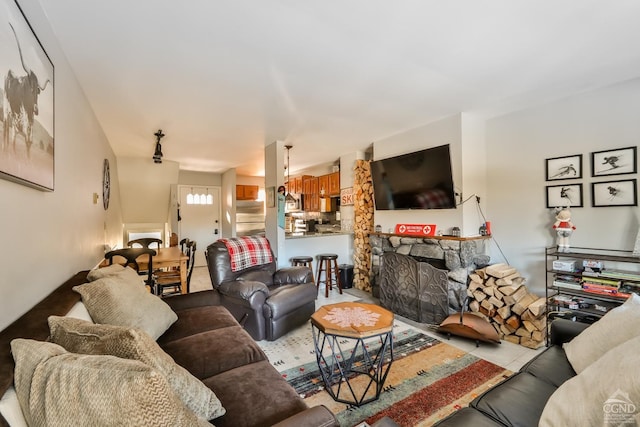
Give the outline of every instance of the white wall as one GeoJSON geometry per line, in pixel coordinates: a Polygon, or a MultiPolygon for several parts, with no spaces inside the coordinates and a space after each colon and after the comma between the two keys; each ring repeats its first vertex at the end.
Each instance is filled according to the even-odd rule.
{"type": "MultiPolygon", "coordinates": [[[[640,138],[640,79],[638,79],[549,104],[499,117],[487,122],[487,162],[488,202],[494,240],[492,244],[492,259],[501,262],[501,256],[495,243],[499,244],[510,263],[528,279],[528,286],[537,293],[544,294],[544,247],[555,245],[555,234],[552,230],[553,212],[546,208],[546,185],[583,183],[584,208],[572,208],[573,221],[577,228],[571,239],[572,246],[631,250],[638,230],[639,207],[591,207],[591,183],[604,181],[608,178],[591,178],[590,152],[636,146],[640,138]],[[578,180],[545,182],[545,158],[583,154],[583,178],[578,180]]],[[[638,174],[607,177],[613,180],[638,178],[638,174]]]]}
{"type": "Polygon", "coordinates": [[[58,44],[38,2],[20,2],[31,25],[55,66],[55,192],[43,192],[0,179],[0,195],[2,202],[0,213],[0,231],[3,243],[0,248],[0,329],[4,328],[72,275],[95,265],[104,257],[103,245],[115,246],[122,243],[122,225],[118,168],[113,152],[58,44]],[[109,211],[105,211],[102,206],[102,165],[105,158],[110,160],[112,185],[109,211]],[[97,204],[93,204],[93,193],[98,193],[101,197],[97,204]]]}

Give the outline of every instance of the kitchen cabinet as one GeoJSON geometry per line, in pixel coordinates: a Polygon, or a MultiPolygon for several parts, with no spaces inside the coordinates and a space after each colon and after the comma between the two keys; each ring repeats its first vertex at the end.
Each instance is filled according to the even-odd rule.
{"type": "Polygon", "coordinates": [[[302,184],[303,188],[302,189],[302,193],[306,195],[311,194],[311,181],[313,177],[311,176],[303,176],[302,179],[302,184]]]}
{"type": "Polygon", "coordinates": [[[328,195],[331,196],[340,196],[340,172],[338,171],[339,172],[335,172],[328,175],[328,195]]]}
{"type": "Polygon", "coordinates": [[[329,195],[329,175],[323,175],[319,177],[318,178],[318,193],[320,197],[324,197],[329,195]]]}
{"type": "Polygon", "coordinates": [[[236,185],[236,200],[255,200],[258,198],[259,186],[255,185],[236,185]]]}

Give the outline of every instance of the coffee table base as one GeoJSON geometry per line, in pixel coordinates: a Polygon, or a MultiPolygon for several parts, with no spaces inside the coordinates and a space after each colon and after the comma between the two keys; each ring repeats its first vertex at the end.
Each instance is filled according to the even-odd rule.
{"type": "Polygon", "coordinates": [[[360,406],[378,399],[380,395],[393,360],[393,331],[368,336],[364,338],[357,338],[326,333],[315,326],[312,321],[312,330],[318,367],[327,391],[335,401],[356,406],[360,406]],[[375,352],[370,352],[365,341],[377,337],[380,341],[380,347],[375,352]],[[353,350],[343,348],[350,342],[355,342],[353,350]],[[323,350],[327,345],[330,350],[330,354],[324,355],[323,350]],[[389,353],[388,360],[385,364],[385,354],[389,353]]]}

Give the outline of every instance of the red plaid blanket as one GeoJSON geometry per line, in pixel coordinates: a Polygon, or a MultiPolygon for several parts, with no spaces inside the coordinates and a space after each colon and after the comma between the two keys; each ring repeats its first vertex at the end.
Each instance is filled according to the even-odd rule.
{"type": "Polygon", "coordinates": [[[230,254],[231,268],[233,272],[245,269],[249,267],[266,264],[272,262],[273,258],[269,242],[265,237],[259,236],[247,236],[238,238],[220,239],[225,245],[230,254]]]}

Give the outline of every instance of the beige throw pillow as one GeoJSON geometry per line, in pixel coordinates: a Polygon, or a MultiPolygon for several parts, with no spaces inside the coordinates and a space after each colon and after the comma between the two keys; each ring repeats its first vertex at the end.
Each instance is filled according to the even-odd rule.
{"type": "Polygon", "coordinates": [[[177,320],[177,316],[166,303],[157,296],[150,294],[142,284],[132,283],[119,275],[114,275],[74,287],[73,290],[81,294],[84,303],[93,321],[97,323],[139,328],[148,333],[155,341],[177,320]]]}
{"type": "Polygon", "coordinates": [[[69,352],[76,353],[99,355],[110,355],[128,359],[138,360],[155,369],[165,377],[173,390],[181,399],[197,416],[209,420],[224,415],[225,411],[220,401],[212,391],[180,365],[176,364],[173,359],[162,350],[157,343],[141,330],[109,325],[98,325],[82,320],[65,317],[50,316],[48,320],[51,334],[51,341],[62,346],[69,352]]]}
{"type": "Polygon", "coordinates": [[[640,324],[640,295],[633,294],[624,304],[612,310],[569,342],[562,345],[569,361],[576,373],[580,373],[612,348],[635,337],[640,335],[640,328],[636,327],[640,324]]]}
{"type": "Polygon", "coordinates": [[[119,264],[113,264],[108,266],[91,270],[87,276],[87,280],[92,281],[98,280],[98,279],[119,273],[124,271],[125,267],[119,264]]]}
{"type": "Polygon", "coordinates": [[[15,363],[15,387],[22,410],[29,425],[33,427],[122,425],[131,426],[193,426],[210,427],[209,423],[199,418],[182,403],[169,386],[164,376],[142,362],[110,356],[81,355],[69,353],[56,344],[24,339],[16,339],[10,342],[15,363]]]}
{"type": "Polygon", "coordinates": [[[539,427],[628,426],[635,425],[640,418],[640,377],[637,370],[640,365],[640,335],[613,348],[579,374],[561,385],[550,397],[544,409],[539,423],[539,427]]]}

